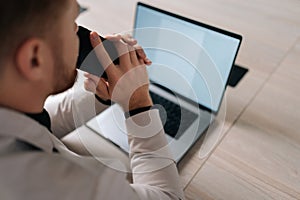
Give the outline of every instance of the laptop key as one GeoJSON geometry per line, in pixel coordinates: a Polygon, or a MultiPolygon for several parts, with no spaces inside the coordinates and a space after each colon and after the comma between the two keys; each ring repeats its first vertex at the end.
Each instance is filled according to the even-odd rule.
{"type": "Polygon", "coordinates": [[[165,132],[170,136],[176,139],[177,139],[189,128],[192,123],[196,120],[197,116],[196,114],[184,108],[182,108],[177,104],[170,101],[150,91],[150,94],[155,105],[161,105],[158,107],[160,111],[160,118],[161,116],[163,123],[165,120],[164,128],[165,132]],[[165,113],[161,110],[160,106],[164,108],[166,113],[166,117],[163,113],[165,113]]]}

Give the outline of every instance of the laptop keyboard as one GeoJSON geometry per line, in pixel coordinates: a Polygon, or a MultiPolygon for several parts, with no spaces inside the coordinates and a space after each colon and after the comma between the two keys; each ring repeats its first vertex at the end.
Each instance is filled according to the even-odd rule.
{"type": "Polygon", "coordinates": [[[172,102],[150,91],[150,94],[152,98],[154,104],[158,107],[160,112],[160,116],[164,125],[164,129],[166,133],[167,134],[172,137],[178,139],[192,123],[196,120],[197,116],[196,114],[184,108],[181,108],[179,105],[172,102]],[[164,109],[160,108],[163,107],[164,109]]]}

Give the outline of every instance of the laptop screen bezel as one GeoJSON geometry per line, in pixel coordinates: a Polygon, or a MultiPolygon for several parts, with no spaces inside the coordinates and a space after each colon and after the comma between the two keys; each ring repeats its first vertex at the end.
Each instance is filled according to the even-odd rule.
{"type": "Polygon", "coordinates": [[[150,79],[150,82],[168,92],[169,93],[174,93],[179,97],[190,103],[190,104],[198,106],[201,109],[205,110],[214,114],[217,114],[220,109],[221,104],[223,100],[224,96],[229,80],[229,78],[232,73],[233,69],[241,44],[242,40],[242,36],[238,34],[216,27],[207,24],[176,14],[170,12],[141,2],[137,2],[134,21],[134,30],[136,29],[137,17],[137,13],[139,6],[142,6],[153,10],[170,16],[187,22],[195,25],[200,26],[205,28],[225,35],[239,40],[238,48],[237,48],[232,64],[229,75],[228,75],[225,86],[223,90],[222,96],[218,105],[217,111],[212,110],[212,109],[207,107],[184,96],[177,93],[177,92],[173,91],[169,91],[169,89],[159,84],[158,84],[150,79]]]}

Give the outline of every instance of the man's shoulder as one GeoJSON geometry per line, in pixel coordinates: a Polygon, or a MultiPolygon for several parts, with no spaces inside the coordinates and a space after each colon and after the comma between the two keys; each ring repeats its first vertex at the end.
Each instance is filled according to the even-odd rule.
{"type": "Polygon", "coordinates": [[[23,152],[13,153],[2,155],[0,157],[0,178],[1,176],[0,187],[1,195],[7,196],[10,199],[41,199],[59,197],[64,197],[71,196],[75,198],[77,196],[87,197],[88,193],[92,193],[92,184],[96,183],[98,177],[88,171],[83,169],[80,165],[77,165],[67,159],[65,159],[58,154],[53,154],[37,151],[25,151],[23,152]],[[90,189],[84,187],[90,185],[90,189]]]}

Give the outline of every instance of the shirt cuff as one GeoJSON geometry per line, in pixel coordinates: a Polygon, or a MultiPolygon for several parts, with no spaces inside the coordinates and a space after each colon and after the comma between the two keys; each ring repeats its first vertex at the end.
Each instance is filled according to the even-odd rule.
{"type": "Polygon", "coordinates": [[[124,113],[126,119],[127,119],[140,113],[148,111],[154,109],[152,106],[146,106],[148,107],[143,107],[132,110],[124,113]]]}
{"type": "Polygon", "coordinates": [[[111,100],[104,100],[98,96],[96,95],[95,94],[95,98],[101,103],[105,105],[110,106],[113,104],[111,100]]]}

